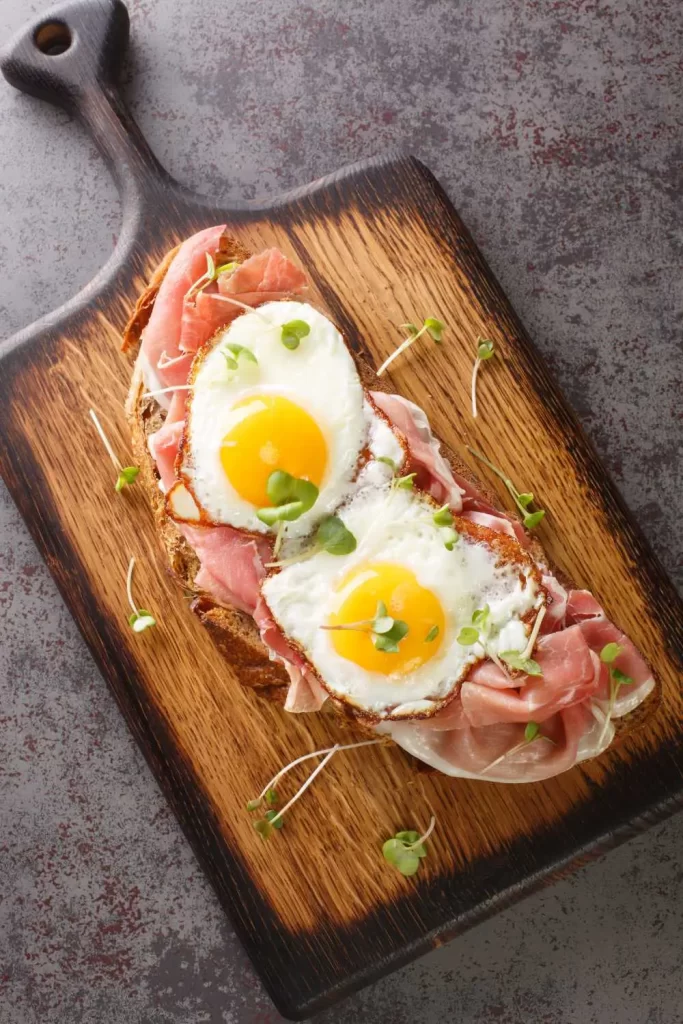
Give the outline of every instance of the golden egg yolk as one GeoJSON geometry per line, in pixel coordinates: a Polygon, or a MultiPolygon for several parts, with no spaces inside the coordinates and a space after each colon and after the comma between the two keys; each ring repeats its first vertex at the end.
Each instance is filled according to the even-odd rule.
{"type": "Polygon", "coordinates": [[[274,395],[260,394],[241,399],[232,409],[240,414],[237,422],[223,438],[220,453],[222,467],[232,487],[246,501],[258,508],[271,506],[266,489],[269,476],[276,469],[282,470],[299,479],[305,479],[320,487],[326,469],[328,456],[326,441],[316,421],[305,411],[286,397],[274,395]]]}
{"type": "Polygon", "coordinates": [[[362,624],[376,617],[378,602],[383,602],[390,617],[402,620],[408,625],[408,632],[398,644],[398,653],[382,652],[374,646],[371,627],[364,625],[352,630],[331,630],[330,635],[335,651],[342,657],[369,671],[386,675],[395,674],[405,675],[414,671],[433,657],[438,651],[443,639],[445,616],[440,602],[433,592],[421,586],[412,571],[398,564],[377,562],[361,565],[346,577],[337,589],[344,595],[339,609],[328,618],[327,626],[362,624]],[[439,628],[435,639],[428,641],[427,636],[434,632],[434,627],[439,628]]]}

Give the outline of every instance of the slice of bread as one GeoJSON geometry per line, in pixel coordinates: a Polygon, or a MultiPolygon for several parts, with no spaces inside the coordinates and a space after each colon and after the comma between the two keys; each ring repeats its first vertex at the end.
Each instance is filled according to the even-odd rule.
{"type": "MultiPolygon", "coordinates": [[[[148,438],[162,425],[165,413],[155,399],[144,397],[145,387],[140,362],[136,360],[126,407],[136,465],[140,467],[139,484],[145,488],[153,511],[158,534],[166,551],[169,571],[190,599],[189,607],[198,616],[241,683],[257,690],[260,696],[280,704],[284,704],[289,684],[289,677],[283,665],[271,659],[252,617],[237,609],[221,605],[194,583],[200,563],[175,524],[166,514],[156,464],[149,451],[148,438]]],[[[128,352],[138,345],[144,328],[149,320],[160,286],[176,252],[176,247],[166,255],[154,272],[147,287],[138,299],[123,334],[122,351],[128,352]]],[[[656,708],[660,699],[659,686],[632,713],[614,721],[616,742],[642,724],[656,708]]],[[[455,473],[471,481],[487,501],[498,508],[498,498],[472,472],[452,448],[441,441],[441,452],[455,473]]],[[[245,260],[250,254],[240,243],[224,234],[216,261],[245,260]]],[[[367,365],[355,358],[361,384],[367,390],[390,392],[391,388],[367,365]]],[[[550,570],[567,589],[576,586],[571,579],[549,561],[538,540],[533,537],[530,551],[533,557],[548,565],[550,570]]],[[[367,725],[352,716],[347,705],[329,699],[324,709],[340,714],[356,727],[366,731],[367,725]]],[[[422,764],[421,770],[433,770],[422,764]]]]}

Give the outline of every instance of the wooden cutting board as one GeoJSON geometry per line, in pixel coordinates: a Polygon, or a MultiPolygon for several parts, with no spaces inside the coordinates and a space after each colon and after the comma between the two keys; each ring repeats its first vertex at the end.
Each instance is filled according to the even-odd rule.
{"type": "MultiPolygon", "coordinates": [[[[134,734],[280,1011],[294,1019],[307,1016],[673,811],[683,800],[680,669],[683,658],[682,605],[448,199],[427,169],[410,157],[393,157],[363,163],[269,202],[238,204],[194,195],[172,180],[156,161],[121,100],[115,83],[128,35],[128,12],[118,0],[75,0],[25,30],[5,49],[1,67],[10,84],[75,112],[92,133],[117,178],[123,198],[125,225],[115,252],[93,282],[66,306],[4,343],[0,355],[0,469],[134,734]],[[399,749],[372,748],[337,756],[271,842],[261,843],[244,805],[279,767],[300,754],[350,737],[321,716],[289,716],[242,688],[169,579],[144,495],[133,487],[116,496],[111,467],[87,417],[95,406],[119,453],[130,451],[123,410],[131,362],[118,351],[121,329],[150,272],[168,249],[199,228],[222,222],[251,250],[275,244],[306,268],[314,285],[313,301],[325,305],[357,351],[376,366],[399,341],[398,324],[436,314],[449,325],[444,346],[426,343],[394,365],[394,388],[426,408],[437,433],[466,456],[465,441],[483,449],[523,487],[536,491],[548,513],[539,535],[554,560],[580,584],[590,588],[648,658],[662,687],[661,709],[624,746],[545,783],[506,787],[421,774],[399,749]],[[423,826],[433,812],[439,822],[420,873],[407,880],[382,861],[381,843],[398,829],[423,826]],[[131,554],[138,559],[135,591],[160,620],[157,628],[137,637],[128,627],[124,577],[131,554]],[[469,409],[469,380],[477,335],[493,338],[497,354],[479,378],[480,418],[473,422],[469,409]]],[[[504,507],[509,498],[493,478],[504,507]]]]}

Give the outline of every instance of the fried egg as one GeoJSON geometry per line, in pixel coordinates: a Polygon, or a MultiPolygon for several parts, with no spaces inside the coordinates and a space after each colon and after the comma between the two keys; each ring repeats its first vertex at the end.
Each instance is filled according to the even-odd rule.
{"type": "Polygon", "coordinates": [[[460,535],[452,550],[446,549],[443,530],[433,522],[435,507],[425,495],[399,488],[362,488],[337,514],[358,541],[354,552],[344,557],[320,551],[274,572],[264,582],[261,590],[272,614],[286,635],[300,647],[330,694],[376,720],[428,716],[442,708],[471,667],[486,654],[524,650],[536,613],[546,600],[540,577],[530,557],[515,541],[482,527],[455,519],[460,535]],[[379,615],[402,621],[408,629],[394,651],[379,650],[371,627],[379,615]],[[472,628],[474,612],[488,607],[485,643],[458,643],[462,628],[472,628]]]}
{"type": "MultiPolygon", "coordinates": [[[[269,476],[277,469],[314,484],[320,493],[312,508],[286,526],[289,539],[307,535],[318,520],[330,513],[347,497],[364,456],[385,456],[400,465],[404,457],[400,441],[365,395],[352,358],[340,333],[326,317],[306,303],[278,300],[241,315],[196,357],[190,376],[190,396],[178,467],[179,482],[170,489],[167,498],[168,513],[177,520],[211,525],[226,524],[241,529],[266,533],[272,528],[260,521],[256,511],[273,506],[267,491],[269,476]],[[284,347],[282,326],[297,320],[309,329],[295,349],[284,347]]],[[[392,472],[380,463],[382,476],[392,472]]]]}

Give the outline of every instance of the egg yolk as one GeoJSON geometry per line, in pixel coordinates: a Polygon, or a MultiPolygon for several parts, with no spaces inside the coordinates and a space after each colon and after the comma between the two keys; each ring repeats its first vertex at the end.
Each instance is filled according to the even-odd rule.
{"type": "Polygon", "coordinates": [[[433,657],[438,651],[443,639],[445,616],[440,602],[433,592],[421,586],[413,573],[401,565],[390,563],[367,563],[357,568],[344,579],[338,589],[343,596],[338,610],[329,617],[328,626],[361,624],[357,630],[330,630],[331,641],[336,652],[342,657],[371,672],[405,675],[414,671],[433,657]],[[371,627],[367,622],[375,618],[380,600],[386,607],[388,616],[405,621],[409,631],[398,643],[399,653],[382,652],[374,646],[371,627]],[[439,628],[436,637],[428,642],[427,637],[434,634],[434,627],[439,628]]]}
{"type": "Polygon", "coordinates": [[[250,396],[239,401],[232,408],[240,414],[236,423],[223,439],[220,451],[221,465],[232,487],[246,501],[258,508],[271,506],[266,489],[269,476],[276,469],[282,470],[299,479],[305,479],[320,487],[326,468],[328,458],[326,441],[316,421],[306,411],[284,396],[259,394],[250,396]]]}

